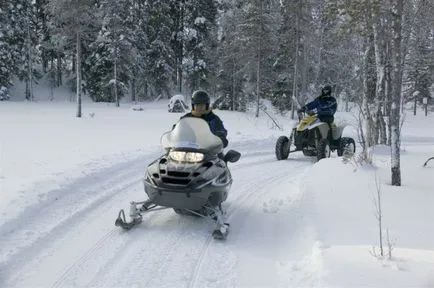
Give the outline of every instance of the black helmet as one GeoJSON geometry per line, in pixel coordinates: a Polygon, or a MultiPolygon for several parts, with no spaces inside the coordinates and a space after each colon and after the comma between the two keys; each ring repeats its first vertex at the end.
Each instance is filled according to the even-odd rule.
{"type": "Polygon", "coordinates": [[[210,98],[206,92],[201,90],[197,90],[192,95],[192,97],[191,101],[193,105],[196,104],[210,104],[210,98]]]}
{"type": "Polygon", "coordinates": [[[323,96],[327,96],[331,94],[332,90],[332,87],[329,85],[327,85],[323,87],[321,91],[321,95],[323,96]]]}
{"type": "Polygon", "coordinates": [[[209,110],[210,104],[210,98],[206,92],[202,90],[195,90],[197,91],[193,92],[191,101],[192,107],[192,109],[195,110],[195,105],[198,104],[205,104],[206,106],[206,110],[209,110]]]}

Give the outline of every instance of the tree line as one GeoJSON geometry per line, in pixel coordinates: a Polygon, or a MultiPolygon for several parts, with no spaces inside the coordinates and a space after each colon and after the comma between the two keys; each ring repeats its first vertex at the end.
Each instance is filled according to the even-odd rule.
{"type": "MultiPolygon", "coordinates": [[[[79,104],[83,92],[95,101],[114,102],[118,105],[121,97],[129,97],[133,102],[171,96],[175,93],[189,94],[196,89],[201,88],[226,101],[228,109],[244,111],[249,103],[259,103],[260,98],[269,99],[278,110],[283,112],[293,108],[292,97],[296,97],[301,103],[318,94],[322,85],[331,84],[341,103],[355,102],[360,104],[362,141],[365,148],[379,143],[391,145],[394,162],[399,163],[399,135],[402,105],[410,101],[418,105],[433,92],[434,72],[434,2],[430,0],[362,0],[356,1],[342,0],[118,0],[2,0],[0,6],[0,95],[7,95],[16,78],[26,83],[26,99],[33,100],[33,85],[44,77],[54,87],[67,84],[76,93],[79,104]]],[[[81,115],[81,104],[76,115],[81,115]]]]}

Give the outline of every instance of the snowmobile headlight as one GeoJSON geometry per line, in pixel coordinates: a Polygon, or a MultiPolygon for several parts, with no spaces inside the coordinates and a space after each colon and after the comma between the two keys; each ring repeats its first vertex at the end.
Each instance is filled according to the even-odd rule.
{"type": "Polygon", "coordinates": [[[204,153],[192,152],[176,151],[172,151],[169,153],[169,157],[173,160],[180,162],[187,162],[192,163],[201,162],[204,158],[204,153]]]}

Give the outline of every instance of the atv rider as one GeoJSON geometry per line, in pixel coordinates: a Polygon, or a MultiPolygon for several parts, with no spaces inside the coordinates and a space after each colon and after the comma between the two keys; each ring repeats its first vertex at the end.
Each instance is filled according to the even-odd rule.
{"type": "MultiPolygon", "coordinates": [[[[332,128],[330,127],[334,120],[334,115],[337,109],[337,103],[335,97],[331,96],[332,88],[330,85],[327,85],[322,88],[320,96],[315,99],[299,109],[299,112],[303,112],[310,111],[316,109],[317,111],[317,115],[320,121],[327,123],[329,127],[330,132],[332,128]]],[[[330,141],[331,133],[329,132],[328,137],[330,141]]]]}
{"type": "Polygon", "coordinates": [[[197,90],[192,94],[191,103],[192,107],[192,111],[182,116],[180,119],[187,117],[197,117],[201,118],[207,122],[209,126],[212,133],[217,136],[222,140],[224,147],[227,147],[228,143],[227,136],[227,131],[224,126],[222,121],[217,115],[212,112],[210,105],[210,98],[206,92],[202,90],[197,90]]]}

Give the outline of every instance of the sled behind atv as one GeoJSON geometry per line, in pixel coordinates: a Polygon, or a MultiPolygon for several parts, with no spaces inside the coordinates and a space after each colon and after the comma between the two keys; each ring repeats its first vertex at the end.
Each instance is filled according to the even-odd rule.
{"type": "Polygon", "coordinates": [[[275,151],[277,160],[282,160],[287,159],[290,153],[302,151],[305,156],[316,156],[317,160],[330,157],[331,152],[336,150],[338,156],[342,156],[344,153],[355,153],[355,142],[353,138],[347,137],[342,137],[342,133],[345,127],[346,126],[337,126],[333,123],[331,124],[332,130],[330,136],[329,133],[330,128],[328,124],[319,120],[316,115],[310,114],[304,117],[306,114],[302,112],[298,112],[299,123],[292,129],[289,136],[280,136],[276,142],[275,151]],[[291,150],[291,146],[295,147],[291,150]]]}

